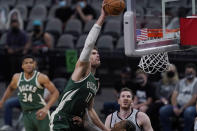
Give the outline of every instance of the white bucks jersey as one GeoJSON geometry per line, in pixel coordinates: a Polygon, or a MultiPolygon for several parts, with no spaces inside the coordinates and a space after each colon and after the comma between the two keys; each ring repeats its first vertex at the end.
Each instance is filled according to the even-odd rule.
{"type": "MultiPolygon", "coordinates": [[[[126,118],[126,120],[130,120],[131,121],[135,124],[136,128],[136,131],[142,131],[142,130],[137,123],[137,118],[136,120],[137,116],[136,116],[139,111],[135,109],[133,109],[131,114],[126,118]]],[[[110,127],[113,128],[115,124],[123,120],[118,116],[118,111],[117,111],[113,113],[111,117],[111,120],[110,127]]]]}

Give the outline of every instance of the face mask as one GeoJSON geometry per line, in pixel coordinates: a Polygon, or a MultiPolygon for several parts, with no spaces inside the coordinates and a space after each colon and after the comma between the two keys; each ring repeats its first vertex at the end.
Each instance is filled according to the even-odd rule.
{"type": "Polygon", "coordinates": [[[83,8],[86,6],[85,2],[81,1],[82,2],[79,2],[80,7],[83,8]]]}
{"type": "Polygon", "coordinates": [[[34,32],[36,33],[40,33],[40,28],[34,28],[34,32]]]}
{"type": "Polygon", "coordinates": [[[140,78],[136,78],[136,82],[135,80],[136,83],[141,85],[142,84],[144,83],[144,79],[139,77],[140,78]]]}
{"type": "Polygon", "coordinates": [[[59,1],[59,6],[62,7],[66,6],[66,1],[61,1],[60,3],[59,1]]]}
{"type": "Polygon", "coordinates": [[[11,27],[12,32],[14,33],[18,33],[19,32],[19,28],[17,27],[11,27]]]}
{"type": "Polygon", "coordinates": [[[173,71],[169,71],[168,73],[167,71],[167,77],[169,78],[173,78],[175,74],[173,71]]]}
{"type": "Polygon", "coordinates": [[[191,73],[186,73],[186,79],[189,80],[193,80],[193,79],[195,76],[191,73]]]}

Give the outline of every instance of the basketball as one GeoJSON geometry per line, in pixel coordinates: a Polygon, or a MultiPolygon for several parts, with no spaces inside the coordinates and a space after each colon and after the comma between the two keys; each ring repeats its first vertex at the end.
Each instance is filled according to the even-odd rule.
{"type": "Polygon", "coordinates": [[[120,15],[123,11],[125,8],[125,4],[124,0],[104,0],[104,11],[108,14],[113,16],[120,15]]]}

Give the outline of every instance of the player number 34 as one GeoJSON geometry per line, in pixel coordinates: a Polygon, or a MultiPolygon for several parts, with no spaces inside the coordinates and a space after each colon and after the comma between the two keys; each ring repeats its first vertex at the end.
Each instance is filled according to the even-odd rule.
{"type": "Polygon", "coordinates": [[[32,102],[32,94],[31,93],[27,94],[28,93],[23,93],[24,98],[23,99],[22,101],[25,102],[32,102]]]}

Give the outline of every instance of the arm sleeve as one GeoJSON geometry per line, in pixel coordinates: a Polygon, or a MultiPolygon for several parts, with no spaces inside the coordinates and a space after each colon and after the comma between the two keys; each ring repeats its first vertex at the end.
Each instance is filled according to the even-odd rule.
{"type": "Polygon", "coordinates": [[[88,62],[89,60],[90,55],[92,50],[94,47],[99,34],[101,29],[101,28],[102,27],[97,24],[95,24],[90,31],[86,39],[85,44],[80,56],[79,60],[82,62],[88,62]]]}

